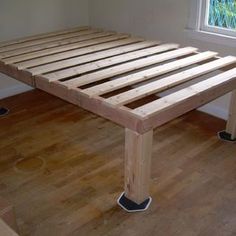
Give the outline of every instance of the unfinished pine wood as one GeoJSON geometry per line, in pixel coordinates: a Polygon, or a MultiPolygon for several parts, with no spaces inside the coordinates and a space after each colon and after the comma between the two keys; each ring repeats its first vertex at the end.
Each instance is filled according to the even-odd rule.
{"type": "Polygon", "coordinates": [[[113,40],[112,42],[100,44],[101,45],[95,45],[88,48],[80,49],[76,49],[66,52],[59,53],[52,55],[44,56],[39,58],[26,60],[27,61],[23,62],[15,63],[16,65],[19,69],[23,69],[33,67],[44,64],[69,58],[75,57],[81,55],[90,53],[107,49],[115,47],[117,47],[124,44],[125,43],[127,44],[133,41],[137,41],[134,39],[127,39],[129,36],[125,34],[119,34],[121,35],[116,34],[118,35],[112,36],[113,40]]]}
{"type": "Polygon", "coordinates": [[[85,35],[89,33],[91,33],[94,31],[87,30],[83,30],[81,31],[75,32],[64,34],[66,35],[58,35],[50,37],[43,38],[37,39],[31,41],[27,41],[15,44],[14,44],[0,48],[0,53],[9,51],[17,49],[31,46],[54,41],[57,40],[59,40],[71,38],[76,36],[80,36],[85,35]]]}
{"type": "MultiPolygon", "coordinates": [[[[166,44],[158,46],[154,46],[158,43],[156,42],[149,42],[151,43],[147,45],[151,47],[152,48],[147,48],[129,53],[124,54],[101,60],[90,63],[85,64],[87,65],[82,65],[75,67],[63,70],[62,70],[44,75],[44,77],[48,79],[50,81],[54,81],[63,79],[69,77],[100,69],[122,63],[134,60],[135,59],[141,58],[166,51],[177,48],[179,46],[176,44],[166,44]]],[[[74,78],[72,80],[71,78],[68,82],[62,83],[66,86],[72,86],[77,83],[80,79],[81,78],[74,78]]]]}
{"type": "Polygon", "coordinates": [[[0,47],[2,47],[9,46],[9,45],[22,43],[33,40],[38,39],[54,36],[59,36],[57,35],[72,33],[78,31],[88,30],[91,27],[83,26],[81,27],[77,27],[70,29],[60,30],[53,32],[44,33],[35,35],[22,38],[14,40],[3,42],[0,43],[0,47]]]}
{"type": "Polygon", "coordinates": [[[18,234],[11,229],[1,218],[0,221],[0,235],[5,236],[17,236],[18,234]]]}
{"type": "Polygon", "coordinates": [[[109,97],[111,98],[106,99],[106,102],[110,103],[117,106],[123,105],[134,101],[150,95],[164,90],[169,89],[175,86],[193,79],[199,76],[221,68],[227,66],[236,62],[236,58],[231,56],[227,56],[229,57],[222,58],[215,61],[204,64],[193,68],[164,78],[147,84],[130,90],[126,92],[121,93],[115,96],[109,97]]]}
{"type": "MultiPolygon", "coordinates": [[[[89,96],[100,95],[106,93],[137,83],[142,82],[149,79],[169,72],[188,66],[214,57],[214,56],[218,54],[214,52],[206,52],[196,55],[192,56],[172,62],[139,72],[134,73],[105,83],[83,90],[83,92],[89,95],[89,96]]],[[[192,51],[193,52],[197,49],[193,48],[192,51]]]]}
{"type": "Polygon", "coordinates": [[[123,47],[121,44],[120,46],[116,48],[94,53],[91,56],[90,54],[78,57],[79,58],[74,58],[56,62],[45,65],[44,65],[29,69],[27,70],[33,74],[34,75],[44,74],[52,71],[61,70],[65,68],[74,66],[79,65],[93,61],[94,61],[111,57],[115,55],[123,54],[129,52],[130,52],[144,48],[150,46],[150,42],[139,42],[142,41],[138,39],[136,40],[128,40],[124,42],[123,47]]]}
{"type": "Polygon", "coordinates": [[[196,48],[188,47],[190,48],[185,48],[172,51],[160,54],[154,55],[144,58],[135,60],[130,62],[115,66],[106,69],[100,70],[97,72],[87,74],[76,79],[72,79],[72,85],[69,80],[66,85],[73,86],[77,86],[77,87],[95,82],[108,78],[111,78],[120,74],[123,74],[130,71],[134,71],[138,69],[144,68],[148,66],[158,64],[158,63],[167,61],[171,59],[174,59],[178,57],[190,54],[197,51],[197,49],[196,48]]]}
{"type": "Polygon", "coordinates": [[[153,127],[159,126],[185,113],[203,105],[213,100],[218,97],[231,91],[236,88],[236,68],[235,68],[228,71],[193,85],[184,89],[180,90],[165,97],[152,102],[137,108],[133,110],[133,113],[145,118],[143,125],[143,132],[147,131],[153,127]]]}
{"type": "Polygon", "coordinates": [[[116,199],[123,190],[124,173],[124,129],[104,119],[39,90],[35,90],[17,96],[1,100],[0,105],[10,108],[11,113],[8,117],[0,118],[1,133],[0,152],[0,183],[1,195],[8,199],[14,204],[21,235],[38,235],[45,236],[60,235],[67,236],[86,235],[95,236],[128,235],[132,234],[137,236],[150,235],[164,236],[168,235],[181,236],[218,235],[233,236],[236,230],[235,211],[236,182],[235,178],[236,168],[235,145],[219,141],[216,136],[217,131],[225,129],[225,121],[197,111],[191,112],[155,130],[154,135],[150,189],[150,194],[153,199],[150,209],[144,213],[134,214],[126,214],[116,205],[116,199]],[[44,161],[45,165],[41,166],[40,158],[44,161]]]}
{"type": "MultiPolygon", "coordinates": [[[[229,115],[226,128],[226,133],[227,131],[230,135],[231,133],[231,139],[235,139],[236,137],[236,90],[235,90],[232,92],[231,99],[229,113],[229,115]]],[[[236,75],[235,76],[236,78],[236,75]]]]}
{"type": "Polygon", "coordinates": [[[57,47],[42,49],[43,50],[38,50],[35,52],[31,52],[34,50],[32,50],[28,53],[21,49],[24,53],[20,55],[8,57],[9,58],[2,58],[5,63],[5,64],[9,64],[24,61],[35,58],[57,53],[71,50],[88,46],[96,45],[97,44],[111,41],[115,38],[111,36],[115,34],[116,33],[100,33],[96,34],[91,34],[88,36],[86,36],[87,40],[85,42],[84,38],[78,37],[72,38],[75,43],[71,42],[72,40],[70,40],[70,43],[66,45],[61,46],[61,40],[57,47]]]}
{"type": "Polygon", "coordinates": [[[160,112],[158,111],[163,111],[164,109],[172,107],[175,103],[182,102],[186,100],[190,97],[200,95],[199,93],[203,93],[205,91],[212,90],[221,85],[225,83],[227,84],[230,80],[234,80],[236,76],[236,68],[233,69],[228,71],[224,73],[222,73],[214,77],[208,79],[186,88],[174,93],[167,96],[151,103],[135,109],[135,113],[140,113],[140,115],[145,117],[160,112]]]}
{"type": "Polygon", "coordinates": [[[2,53],[0,53],[0,58],[3,58],[1,59],[17,56],[23,54],[34,52],[46,49],[51,49],[49,48],[57,47],[69,44],[81,42],[88,40],[94,39],[111,35],[116,33],[110,32],[101,32],[98,30],[92,30],[92,33],[90,33],[80,36],[73,37],[68,39],[58,40],[54,40],[56,41],[41,44],[28,47],[24,48],[16,49],[15,50],[2,53]]]}
{"type": "Polygon", "coordinates": [[[131,200],[139,204],[143,202],[150,197],[149,188],[151,165],[152,147],[153,131],[151,130],[144,134],[139,134],[126,128],[125,133],[125,191],[125,196],[131,200]]]}
{"type": "Polygon", "coordinates": [[[55,36],[46,38],[31,40],[33,41],[28,41],[20,43],[14,44],[0,48],[0,53],[5,52],[11,51],[17,49],[28,47],[41,44],[44,43],[52,42],[58,40],[67,39],[72,38],[78,36],[86,35],[94,32],[93,30],[85,30],[81,31],[65,34],[55,36]]]}
{"type": "Polygon", "coordinates": [[[33,87],[35,87],[35,81],[31,74],[29,72],[25,71],[20,71],[15,67],[12,65],[5,65],[0,59],[0,73],[2,73],[11,77],[24,83],[33,87]]]}

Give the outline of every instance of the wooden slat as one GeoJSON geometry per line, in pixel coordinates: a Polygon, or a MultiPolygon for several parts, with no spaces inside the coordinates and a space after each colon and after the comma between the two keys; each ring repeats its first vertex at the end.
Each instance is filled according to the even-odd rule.
{"type": "MultiPolygon", "coordinates": [[[[101,60],[71,68],[59,71],[53,73],[47,74],[44,77],[48,79],[50,81],[54,81],[81,74],[91,71],[114,65],[132,60],[150,55],[151,55],[179,47],[178,46],[177,44],[163,44],[165,45],[155,46],[156,47],[147,48],[134,52],[128,53],[124,55],[117,56],[110,58],[101,60]]],[[[80,78],[74,78],[72,79],[64,82],[65,86],[69,86],[71,84],[73,87],[73,84],[78,82],[80,78]]],[[[156,44],[155,42],[151,43],[150,41],[150,46],[154,46],[156,44]]]]}
{"type": "Polygon", "coordinates": [[[84,26],[86,27],[78,27],[70,29],[63,30],[59,30],[54,32],[49,32],[35,35],[22,38],[8,41],[0,43],[0,47],[3,47],[15,44],[23,43],[28,41],[41,39],[44,38],[54,36],[65,34],[66,34],[78,31],[88,30],[91,27],[84,26]]]}
{"type": "Polygon", "coordinates": [[[197,51],[197,49],[196,48],[188,47],[189,48],[184,48],[173,51],[168,52],[156,55],[153,55],[149,57],[140,59],[119,65],[109,68],[97,71],[97,72],[87,74],[83,76],[78,77],[75,82],[73,80],[72,85],[69,80],[70,86],[75,86],[77,87],[95,82],[118,75],[131,71],[155,64],[162,62],[182,56],[190,54],[197,51]]]}
{"type": "Polygon", "coordinates": [[[85,35],[92,32],[91,30],[83,30],[85,31],[81,31],[65,34],[56,36],[45,38],[40,39],[36,39],[32,41],[27,41],[22,43],[16,44],[11,45],[0,48],[0,53],[17,49],[31,46],[36,45],[43,44],[41,43],[53,42],[51,41],[66,39],[74,37],[79,36],[85,35]]]}
{"type": "Polygon", "coordinates": [[[200,62],[208,59],[213,57],[217,55],[217,53],[208,51],[209,52],[200,53],[196,55],[192,56],[172,62],[159,66],[139,72],[113,80],[87,89],[83,90],[83,92],[90,96],[99,95],[106,93],[137,83],[142,82],[147,80],[172,71],[200,62]]]}
{"type": "Polygon", "coordinates": [[[46,73],[52,71],[57,71],[55,70],[63,69],[67,67],[74,66],[81,64],[86,63],[97,60],[103,59],[117,55],[122,54],[129,52],[130,52],[144,48],[150,46],[150,42],[149,41],[141,42],[141,40],[137,39],[131,39],[133,40],[128,39],[128,40],[123,41],[123,47],[121,44],[119,47],[99,52],[95,52],[91,54],[86,55],[75,58],[60,61],[46,65],[39,66],[34,68],[28,69],[33,75],[37,75],[46,73]],[[133,43],[135,44],[131,44],[131,42],[133,43]]]}
{"type": "Polygon", "coordinates": [[[118,36],[111,35],[113,36],[104,37],[97,39],[88,40],[84,42],[80,42],[59,47],[55,47],[50,49],[47,49],[31,53],[25,54],[7,59],[6,59],[2,61],[6,64],[9,64],[19,62],[28,60],[36,58],[45,56],[62,52],[69,51],[75,49],[79,49],[85,47],[97,45],[103,43],[114,41],[117,37],[118,36]]]}
{"type": "Polygon", "coordinates": [[[227,56],[229,57],[222,58],[215,61],[204,64],[185,71],[164,78],[147,84],[130,90],[111,97],[105,100],[107,102],[116,106],[124,105],[147,96],[170,88],[180,84],[186,82],[199,76],[221,68],[236,62],[236,58],[231,56],[227,56]]]}
{"type": "Polygon", "coordinates": [[[86,40],[90,40],[102,37],[104,37],[115,34],[114,32],[102,32],[98,30],[95,30],[91,32],[93,33],[89,33],[81,36],[77,36],[72,38],[60,40],[57,40],[52,42],[44,43],[39,45],[35,45],[28,47],[18,49],[11,51],[5,52],[0,54],[0,58],[5,59],[3,58],[8,58],[16,56],[23,54],[34,52],[38,51],[52,48],[57,47],[61,47],[61,46],[70,44],[75,43],[82,42],[86,40]]]}
{"type": "Polygon", "coordinates": [[[133,113],[143,117],[147,118],[156,114],[165,112],[166,116],[171,109],[173,113],[171,116],[175,116],[178,112],[177,105],[182,104],[186,112],[206,103],[219,96],[231,90],[236,88],[236,68],[235,68],[228,71],[188,87],[180,90],[176,92],[157,100],[137,108],[133,110],[133,113]]]}
{"type": "MultiPolygon", "coordinates": [[[[120,34],[121,35],[117,34],[118,35],[114,36],[114,40],[113,42],[105,43],[98,45],[92,46],[88,48],[81,49],[77,49],[70,51],[42,57],[40,58],[30,60],[23,62],[14,64],[16,65],[18,69],[24,69],[41,65],[49,63],[74,57],[78,57],[78,56],[91,53],[108,49],[121,46],[130,43],[139,41],[141,39],[129,38],[127,39],[128,35],[120,34]]],[[[69,62],[68,66],[72,66],[74,58],[70,60],[72,61],[71,65],[69,62]]],[[[50,71],[55,69],[53,67],[50,71]]],[[[62,62],[63,65],[63,60],[62,62]]]]}

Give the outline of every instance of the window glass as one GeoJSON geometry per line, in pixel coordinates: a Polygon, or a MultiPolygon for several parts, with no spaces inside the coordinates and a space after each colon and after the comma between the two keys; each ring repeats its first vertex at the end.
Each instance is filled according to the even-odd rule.
{"type": "Polygon", "coordinates": [[[208,25],[217,27],[224,28],[232,30],[236,30],[236,0],[209,0],[208,22],[208,25]]]}

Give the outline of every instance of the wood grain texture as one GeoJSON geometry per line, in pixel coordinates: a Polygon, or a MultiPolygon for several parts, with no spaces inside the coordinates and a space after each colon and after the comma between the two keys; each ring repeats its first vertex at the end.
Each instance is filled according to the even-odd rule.
{"type": "MultiPolygon", "coordinates": [[[[113,37],[113,41],[106,43],[95,45],[87,48],[77,49],[72,50],[67,52],[63,52],[34,59],[27,60],[22,62],[16,63],[14,64],[20,69],[24,69],[38,66],[51,63],[57,61],[64,60],[86,54],[92,53],[97,51],[101,51],[107,49],[113,48],[127,44],[139,41],[138,39],[130,39],[129,40],[128,35],[122,34],[117,34],[117,35],[113,37]]],[[[56,70],[55,68],[51,68],[51,71],[56,70]]],[[[71,66],[73,65],[69,65],[67,66],[71,66]]]]}
{"type": "MultiPolygon", "coordinates": [[[[32,75],[36,75],[43,74],[71,67],[86,63],[100,59],[107,58],[112,56],[121,54],[127,52],[134,51],[144,47],[148,44],[147,42],[141,43],[142,39],[127,39],[125,40],[119,40],[118,42],[102,47],[98,47],[101,49],[99,50],[115,47],[114,49],[107,50],[99,52],[96,53],[96,49],[92,49],[82,50],[81,49],[79,54],[75,53],[78,57],[66,59],[65,60],[64,55],[63,53],[62,57],[63,60],[61,60],[57,57],[55,62],[31,68],[27,71],[31,71],[32,75]],[[85,55],[88,53],[92,53],[92,55],[88,54],[89,55],[85,55]],[[80,53],[81,53],[82,56],[80,56],[80,53]],[[129,44],[134,43],[131,45],[129,44]],[[140,44],[137,43],[140,42],[140,44]]],[[[42,60],[40,63],[36,59],[36,63],[42,64],[42,60]]],[[[72,56],[68,53],[68,57],[72,56]]]]}
{"type": "Polygon", "coordinates": [[[11,77],[24,83],[33,87],[35,86],[35,81],[33,77],[32,79],[32,75],[29,72],[25,71],[19,71],[15,66],[11,65],[5,65],[1,60],[0,62],[0,73],[2,73],[11,77]]]}
{"type": "Polygon", "coordinates": [[[227,131],[230,135],[231,133],[231,139],[235,139],[236,137],[236,90],[235,90],[232,92],[230,106],[229,111],[229,115],[227,124],[226,129],[226,133],[227,131]]]}
{"type": "Polygon", "coordinates": [[[158,53],[165,51],[167,51],[178,47],[178,45],[174,44],[166,44],[159,46],[155,46],[157,42],[149,42],[149,44],[146,43],[145,47],[149,46],[149,48],[141,49],[137,51],[131,52],[117,56],[114,56],[111,58],[100,60],[75,67],[63,70],[45,75],[45,78],[47,78],[51,81],[54,81],[63,79],[72,76],[79,76],[63,83],[66,86],[70,86],[72,87],[77,85],[81,80],[81,79],[80,75],[87,72],[90,72],[105,68],[110,66],[114,66],[119,64],[124,63],[135,60],[136,59],[142,58],[158,53]]]}
{"type": "Polygon", "coordinates": [[[14,40],[2,42],[0,43],[0,47],[4,47],[15,44],[24,43],[28,41],[36,40],[49,37],[56,36],[64,34],[72,33],[78,31],[88,30],[90,28],[86,26],[81,26],[83,27],[78,27],[70,29],[60,30],[53,32],[48,32],[40,34],[30,36],[14,40]]]}
{"type": "MultiPolygon", "coordinates": [[[[181,48],[183,49],[178,49],[173,51],[162,53],[155,55],[150,55],[149,53],[149,57],[133,60],[130,62],[124,63],[120,65],[116,65],[105,69],[100,68],[100,70],[95,72],[85,74],[84,76],[80,76],[80,77],[74,80],[73,78],[72,82],[73,83],[68,85],[71,87],[73,86],[76,87],[100,81],[105,79],[110,78],[140,69],[176,58],[182,56],[190,54],[197,50],[198,49],[192,48],[181,48]]],[[[125,56],[124,54],[124,58],[126,58],[125,56]]],[[[94,89],[96,90],[96,86],[94,89]]]]}
{"type": "Polygon", "coordinates": [[[192,112],[154,131],[154,138],[151,171],[152,179],[150,183],[150,191],[153,201],[149,210],[140,214],[127,214],[116,205],[116,200],[123,189],[122,184],[124,180],[124,129],[92,114],[45,93],[36,90],[0,101],[0,105],[8,107],[11,112],[7,117],[0,118],[0,195],[12,202],[15,206],[17,219],[21,236],[50,236],[54,235],[63,236],[107,236],[130,235],[141,236],[145,235],[172,236],[207,236],[211,235],[220,236],[233,236],[236,231],[235,211],[236,185],[235,178],[236,168],[235,145],[219,141],[215,133],[225,128],[225,122],[197,111],[192,112]]]}
{"type": "MultiPolygon", "coordinates": [[[[118,89],[138,83],[146,81],[149,79],[154,78],[167,73],[170,72],[192,65],[198,62],[199,62],[212,58],[217,54],[213,52],[205,52],[192,56],[191,56],[171,62],[151,68],[152,69],[142,70],[142,71],[125,76],[121,76],[121,77],[115,80],[109,81],[93,87],[84,90],[84,92],[91,96],[97,95],[101,95],[115,90],[118,89]]],[[[193,52],[197,49],[192,48],[193,52]]]]}
{"type": "Polygon", "coordinates": [[[127,129],[125,131],[125,191],[125,196],[129,199],[139,204],[140,204],[146,200],[150,197],[149,188],[150,177],[151,167],[152,145],[153,135],[153,130],[149,131],[144,134],[139,134],[131,130],[127,129]]]}
{"type": "Polygon", "coordinates": [[[152,82],[146,84],[117,95],[109,98],[110,99],[106,99],[106,102],[108,102],[112,104],[117,106],[126,104],[150,95],[159,92],[166,90],[164,89],[169,89],[175,86],[193,79],[197,77],[208,73],[215,70],[219,69],[235,62],[236,58],[228,56],[228,57],[218,59],[217,61],[210,62],[184,71],[170,76],[165,77],[162,79],[152,82]]]}
{"type": "Polygon", "coordinates": [[[101,32],[98,30],[93,30],[94,33],[88,32],[90,33],[80,36],[73,37],[68,39],[58,40],[51,42],[41,44],[37,45],[29,46],[25,48],[21,48],[10,51],[3,53],[0,54],[0,58],[7,58],[17,56],[19,56],[26,53],[30,53],[38,51],[52,48],[74,43],[89,40],[96,38],[103,37],[103,35],[106,35],[110,33],[106,32],[101,32]]]}
{"type": "Polygon", "coordinates": [[[134,109],[134,113],[140,115],[144,117],[142,128],[144,132],[155,127],[160,126],[177,117],[205,104],[206,104],[220,96],[235,89],[236,85],[235,75],[236,71],[236,68],[203,81],[178,91],[160,99],[134,109]]]}
{"type": "Polygon", "coordinates": [[[50,37],[52,36],[41,38],[42,37],[37,38],[37,37],[33,40],[22,40],[22,42],[8,45],[0,48],[0,53],[14,50],[26,47],[34,46],[35,45],[39,45],[45,43],[52,42],[57,40],[61,40],[71,38],[77,36],[87,35],[88,33],[92,33],[92,31],[88,30],[81,30],[83,31],[78,30],[78,32],[71,32],[54,36],[50,37]]]}

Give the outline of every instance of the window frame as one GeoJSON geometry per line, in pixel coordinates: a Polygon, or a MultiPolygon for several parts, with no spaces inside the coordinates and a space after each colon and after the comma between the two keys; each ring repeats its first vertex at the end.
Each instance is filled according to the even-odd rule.
{"type": "Polygon", "coordinates": [[[209,5],[210,0],[202,0],[200,11],[201,11],[200,20],[200,30],[206,31],[214,33],[236,37],[236,30],[233,30],[221,27],[213,26],[209,25],[208,22],[209,15],[209,11],[210,3],[209,5]]]}
{"type": "Polygon", "coordinates": [[[209,26],[208,23],[209,1],[210,0],[191,0],[191,2],[189,12],[189,17],[188,24],[186,30],[187,34],[192,38],[196,39],[225,45],[233,47],[236,47],[236,31],[227,29],[225,28],[213,26],[209,26]]]}

